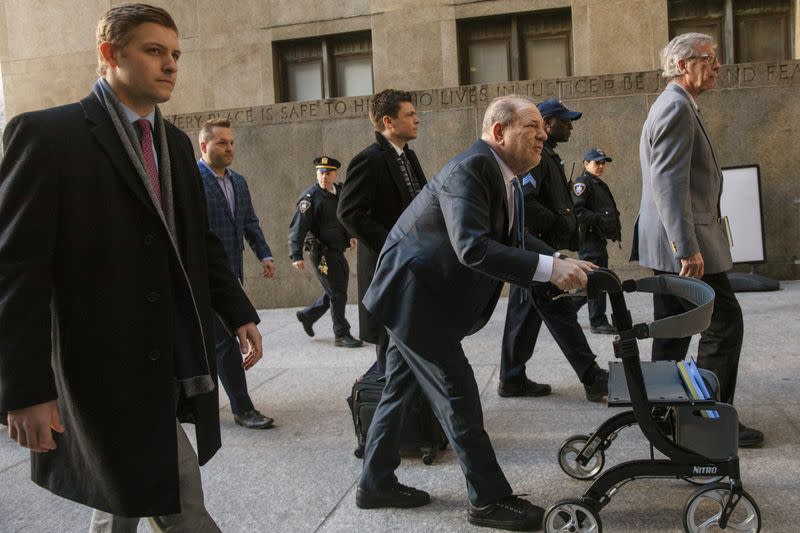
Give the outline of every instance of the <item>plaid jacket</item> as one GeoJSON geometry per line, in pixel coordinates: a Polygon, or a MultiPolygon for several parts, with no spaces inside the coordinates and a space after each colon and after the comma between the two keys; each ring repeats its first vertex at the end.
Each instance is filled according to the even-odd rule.
{"type": "Polygon", "coordinates": [[[266,241],[258,220],[253,208],[249,189],[244,177],[229,169],[235,200],[235,214],[231,213],[227,201],[216,176],[204,163],[198,160],[197,164],[201,174],[207,201],[209,226],[211,230],[221,241],[229,258],[231,270],[239,279],[243,281],[243,262],[244,238],[260,261],[273,255],[266,241]]]}

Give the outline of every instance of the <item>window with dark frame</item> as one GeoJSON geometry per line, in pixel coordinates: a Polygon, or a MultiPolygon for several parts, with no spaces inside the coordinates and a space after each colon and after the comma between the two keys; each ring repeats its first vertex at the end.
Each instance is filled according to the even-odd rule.
{"type": "Polygon", "coordinates": [[[371,32],[359,32],[309,39],[279,42],[273,44],[278,74],[276,87],[279,102],[297,101],[373,94],[372,53],[371,32]]]}
{"type": "Polygon", "coordinates": [[[561,10],[462,20],[458,21],[460,80],[462,84],[474,84],[496,82],[563,77],[572,75],[571,32],[571,16],[568,10],[561,10]]]}
{"type": "Polygon", "coordinates": [[[719,45],[717,53],[721,63],[737,63],[791,59],[791,0],[669,0],[668,5],[669,27],[670,38],[685,32],[698,32],[710,34],[719,45]]]}

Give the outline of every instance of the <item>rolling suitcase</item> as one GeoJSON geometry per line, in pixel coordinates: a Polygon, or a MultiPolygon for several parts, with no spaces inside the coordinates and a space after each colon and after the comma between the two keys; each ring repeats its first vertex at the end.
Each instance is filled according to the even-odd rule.
{"type": "MultiPolygon", "coordinates": [[[[439,451],[445,449],[448,444],[448,440],[432,411],[426,398],[421,393],[415,399],[407,416],[402,432],[401,453],[413,455],[422,455],[423,464],[431,465],[439,451]]],[[[354,451],[354,455],[359,458],[363,457],[367,433],[384,388],[385,381],[382,375],[373,372],[369,372],[356,381],[353,386],[351,396],[347,399],[352,415],[357,442],[357,447],[354,451]]]]}

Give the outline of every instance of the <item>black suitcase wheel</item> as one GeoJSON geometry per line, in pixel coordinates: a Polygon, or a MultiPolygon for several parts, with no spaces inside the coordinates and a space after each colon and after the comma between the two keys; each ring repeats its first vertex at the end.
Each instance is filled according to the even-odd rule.
{"type": "Polygon", "coordinates": [[[362,446],[358,446],[354,451],[354,456],[360,459],[364,458],[364,447],[362,446]]]}
{"type": "Polygon", "coordinates": [[[432,454],[427,453],[422,456],[422,460],[425,465],[432,465],[434,460],[434,455],[432,454]]]}

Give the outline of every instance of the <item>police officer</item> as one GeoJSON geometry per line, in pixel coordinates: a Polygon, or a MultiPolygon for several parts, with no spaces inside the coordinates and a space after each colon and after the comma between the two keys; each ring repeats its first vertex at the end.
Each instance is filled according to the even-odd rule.
{"type": "Polygon", "coordinates": [[[335,182],[340,162],[330,157],[322,156],[314,160],[317,182],[302,193],[297,202],[296,210],[290,225],[289,242],[290,255],[294,268],[304,270],[303,250],[307,251],[315,273],[323,288],[324,292],[314,303],[295,314],[308,335],[314,337],[313,325],[330,307],[335,338],[335,346],[353,348],[362,346],[362,341],[353,338],[350,333],[350,325],[345,317],[349,271],[349,267],[343,251],[356,244],[339,222],[336,215],[341,184],[335,182]]]}
{"type": "MultiPolygon", "coordinates": [[[[608,185],[601,178],[607,162],[612,162],[611,158],[598,148],[591,148],[584,155],[584,173],[576,179],[572,187],[572,198],[579,227],[579,257],[604,268],[608,266],[607,240],[621,242],[620,214],[608,185]]],[[[615,332],[606,315],[606,297],[604,293],[598,298],[588,300],[591,332],[611,335],[615,332]]]]}
{"type": "MultiPolygon", "coordinates": [[[[582,383],[588,400],[598,402],[607,394],[607,372],[600,368],[577,319],[577,308],[570,298],[552,299],[561,292],[551,285],[543,285],[531,289],[511,286],[501,351],[501,366],[498,393],[501,397],[522,396],[544,396],[551,392],[550,385],[537,383],[527,378],[524,365],[532,356],[543,320],[582,383]]],[[[570,111],[561,101],[549,99],[537,105],[541,112],[548,137],[544,147],[540,164],[523,178],[523,190],[528,231],[556,249],[577,250],[577,223],[562,160],[555,151],[557,143],[569,141],[573,121],[581,118],[581,113],[570,111]]]]}

